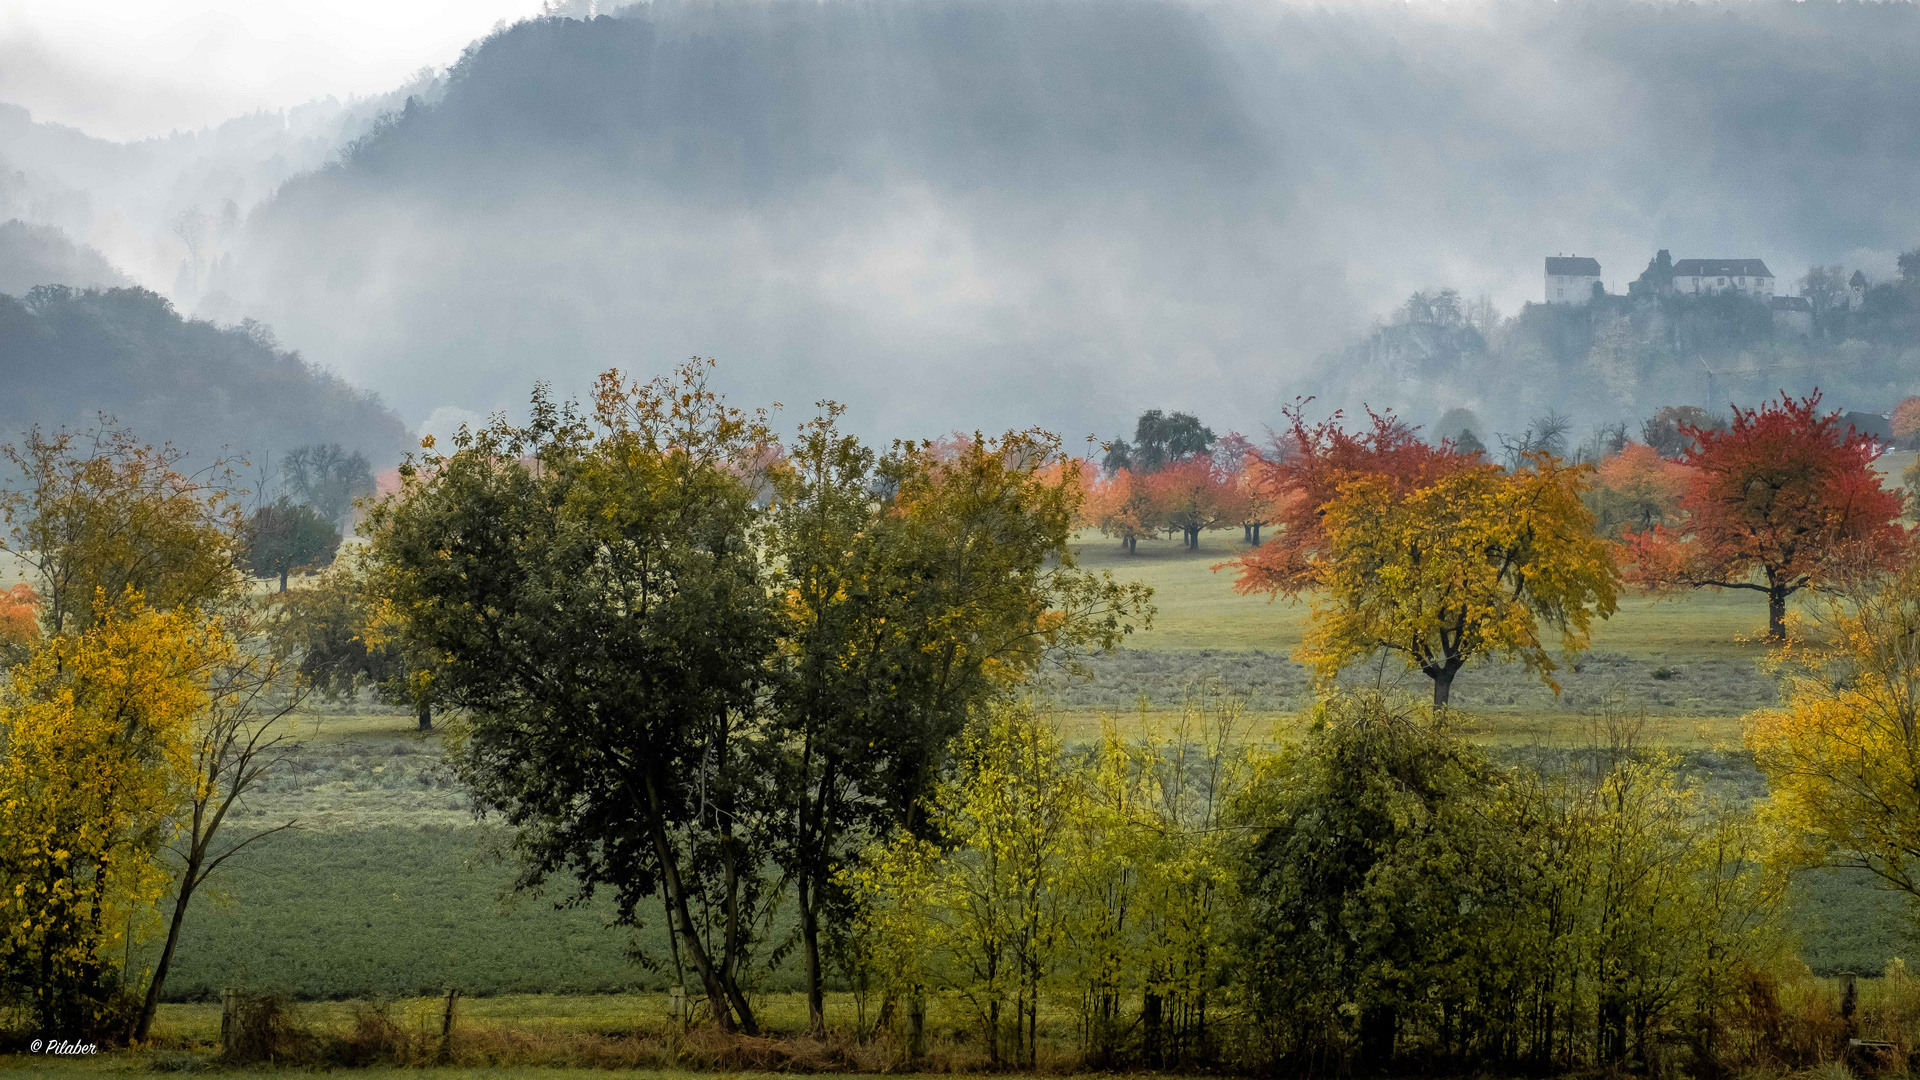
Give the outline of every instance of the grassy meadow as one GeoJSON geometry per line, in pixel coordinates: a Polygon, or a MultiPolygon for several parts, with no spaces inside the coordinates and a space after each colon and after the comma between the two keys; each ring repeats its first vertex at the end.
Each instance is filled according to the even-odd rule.
{"type": "MultiPolygon", "coordinates": [[[[566,895],[516,896],[505,830],[473,820],[436,736],[415,733],[411,716],[362,709],[316,711],[297,718],[304,744],[293,764],[258,795],[237,827],[295,818],[303,827],[265,840],[221,877],[190,919],[156,1032],[165,1040],[198,1042],[216,1031],[221,987],[282,992],[302,1002],[316,1023],[345,1017],[355,1001],[389,1002],[402,1013],[424,1009],[450,985],[463,993],[462,1021],[598,1031],[631,1030],[665,1017],[663,989],[674,977],[657,911],[643,911],[639,929],[613,926],[609,899],[556,907],[566,895]]],[[[1742,714],[1773,702],[1774,683],[1760,668],[1765,603],[1756,593],[1722,593],[1662,602],[1632,595],[1596,634],[1593,652],[1561,672],[1558,696],[1510,664],[1468,668],[1455,687],[1475,738],[1512,760],[1581,753],[1594,739],[1596,715],[1607,709],[1643,718],[1642,739],[1669,747],[1704,781],[1741,799],[1764,795],[1764,784],[1740,744],[1742,714]]],[[[1311,691],[1307,673],[1290,658],[1304,631],[1308,608],[1235,594],[1230,571],[1212,569],[1239,553],[1237,533],[1208,533],[1198,554],[1173,541],[1142,541],[1137,557],[1097,534],[1082,537],[1083,565],[1154,585],[1159,615],[1118,654],[1091,659],[1087,680],[1051,674],[1043,684],[1070,738],[1090,738],[1109,722],[1126,731],[1169,733],[1179,724],[1182,704],[1225,696],[1244,702],[1243,737],[1257,742],[1289,738],[1311,691]]],[[[1899,901],[1854,875],[1806,875],[1795,886],[1795,918],[1805,960],[1818,972],[1876,972],[1907,949],[1899,901]]],[[[777,1029],[801,1026],[797,973],[791,959],[758,974],[760,999],[777,1029]]],[[[1426,680],[1390,665],[1347,673],[1348,682],[1383,682],[1423,694],[1426,680]]],[[[833,1007],[852,1016],[853,1000],[841,994],[833,1007]]]]}

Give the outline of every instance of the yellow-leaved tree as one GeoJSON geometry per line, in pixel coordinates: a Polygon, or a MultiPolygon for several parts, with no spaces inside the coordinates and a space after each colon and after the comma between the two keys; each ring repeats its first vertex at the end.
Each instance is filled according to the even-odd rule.
{"type": "Polygon", "coordinates": [[[1769,811],[1779,827],[1783,855],[1793,864],[1857,866],[1873,873],[1886,885],[1920,899],[1920,566],[1855,580],[1800,621],[1780,658],[1787,670],[1782,706],[1752,714],[1746,739],[1769,783],[1769,811]]]}
{"type": "Polygon", "coordinates": [[[52,636],[14,671],[0,698],[0,973],[30,996],[39,1030],[84,1035],[100,1031],[115,1003],[115,971],[131,935],[151,928],[155,904],[168,891],[170,875],[157,856],[172,836],[175,811],[195,795],[195,721],[207,709],[212,673],[233,661],[233,645],[217,620],[196,619],[188,611],[155,611],[135,593],[110,603],[101,595],[95,618],[84,630],[52,636]]]}
{"type": "Polygon", "coordinates": [[[1464,462],[1419,487],[1398,485],[1385,475],[1353,473],[1323,507],[1312,626],[1299,656],[1327,680],[1349,662],[1381,650],[1395,652],[1433,681],[1433,704],[1446,706],[1455,675],[1470,660],[1492,653],[1515,657],[1557,689],[1542,630],[1556,631],[1563,654],[1587,648],[1593,616],[1607,617],[1615,610],[1618,572],[1607,543],[1595,534],[1593,518],[1581,498],[1591,468],[1565,465],[1548,455],[1532,455],[1512,473],[1481,461],[1464,462]]]}

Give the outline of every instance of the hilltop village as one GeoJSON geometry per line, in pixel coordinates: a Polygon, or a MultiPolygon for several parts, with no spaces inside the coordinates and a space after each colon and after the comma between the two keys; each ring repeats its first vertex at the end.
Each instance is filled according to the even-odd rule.
{"type": "Polygon", "coordinates": [[[1507,316],[1485,296],[1469,301],[1455,287],[1419,291],[1329,365],[1328,394],[1364,395],[1361,376],[1385,376],[1403,389],[1398,407],[1416,416],[1460,405],[1493,412],[1554,409],[1603,419],[1683,403],[1722,411],[1730,403],[1749,404],[1785,391],[1802,394],[1819,387],[1832,404],[1877,415],[1920,388],[1911,358],[1920,347],[1920,250],[1900,256],[1898,277],[1875,282],[1858,268],[1825,265],[1783,284],[1763,258],[1675,258],[1662,248],[1621,294],[1606,290],[1599,261],[1591,256],[1555,255],[1544,258],[1541,300],[1507,316]]]}

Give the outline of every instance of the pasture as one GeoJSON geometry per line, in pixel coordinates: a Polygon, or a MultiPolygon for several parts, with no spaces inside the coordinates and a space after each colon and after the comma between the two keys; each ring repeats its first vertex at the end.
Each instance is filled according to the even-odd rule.
{"type": "MultiPolygon", "coordinates": [[[[265,840],[216,885],[216,902],[195,906],[157,1030],[165,1037],[197,1042],[216,1023],[221,987],[280,992],[310,1003],[321,1021],[356,1000],[396,1002],[403,1010],[454,985],[471,999],[463,1008],[467,1020],[623,1030],[664,1011],[663,989],[674,977],[658,910],[642,908],[639,928],[614,927],[611,898],[556,907],[568,894],[515,895],[507,832],[472,818],[436,735],[418,735],[409,716],[360,709],[313,711],[297,719],[304,744],[295,762],[247,807],[248,822],[298,820],[303,828],[265,840]]],[[[1774,701],[1774,682],[1758,667],[1765,610],[1757,594],[1723,592],[1660,602],[1631,595],[1595,635],[1595,651],[1561,673],[1559,696],[1508,664],[1468,669],[1455,689],[1473,736],[1502,757],[1551,761],[1592,745],[1599,712],[1643,716],[1641,737],[1678,753],[1692,776],[1730,798],[1757,798],[1765,787],[1740,744],[1741,714],[1774,701]]],[[[1087,679],[1052,673],[1042,682],[1070,739],[1092,738],[1109,722],[1128,732],[1170,732],[1186,703],[1225,697],[1244,702],[1243,738],[1258,742],[1287,739],[1307,702],[1311,679],[1288,655],[1299,643],[1308,609],[1234,594],[1230,574],[1210,569],[1238,553],[1237,537],[1213,532],[1195,554],[1172,542],[1145,542],[1131,559],[1103,537],[1083,536],[1083,565],[1152,583],[1160,614],[1117,655],[1090,658],[1087,679]]],[[[1818,972],[1874,972],[1905,951],[1900,902],[1854,874],[1805,875],[1793,888],[1803,958],[1818,972]]],[[[790,958],[757,971],[754,984],[776,1027],[799,1026],[798,975],[790,958]]],[[[1421,694],[1425,682],[1389,663],[1347,673],[1346,681],[1388,683],[1421,694]]]]}

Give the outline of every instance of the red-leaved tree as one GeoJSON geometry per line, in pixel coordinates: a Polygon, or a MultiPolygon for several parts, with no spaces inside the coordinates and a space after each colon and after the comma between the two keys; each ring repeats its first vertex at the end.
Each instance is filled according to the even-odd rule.
{"type": "Polygon", "coordinates": [[[1433,447],[1419,439],[1414,429],[1388,413],[1367,412],[1368,427],[1348,432],[1338,411],[1318,425],[1305,422],[1303,399],[1284,411],[1288,427],[1274,439],[1274,451],[1265,458],[1250,461],[1247,467],[1260,494],[1273,511],[1274,539],[1226,565],[1236,568],[1236,591],[1297,597],[1319,584],[1324,536],[1320,516],[1344,483],[1366,476],[1385,477],[1397,495],[1427,486],[1446,474],[1475,463],[1476,455],[1460,453],[1448,443],[1433,447]]]}
{"type": "Polygon", "coordinates": [[[1210,457],[1193,457],[1167,465],[1144,479],[1154,523],[1182,533],[1186,548],[1197,551],[1201,532],[1226,522],[1233,512],[1237,494],[1230,478],[1223,476],[1210,457]]]}
{"type": "Polygon", "coordinates": [[[1679,501],[1684,521],[1672,529],[1662,526],[1626,536],[1627,580],[1658,592],[1707,587],[1747,589],[1767,594],[1770,639],[1784,639],[1787,599],[1803,588],[1819,588],[1850,567],[1895,565],[1907,556],[1910,534],[1897,521],[1903,510],[1903,495],[1884,488],[1872,467],[1873,439],[1839,422],[1838,413],[1821,414],[1818,391],[1803,400],[1786,396],[1753,410],[1734,409],[1732,426],[1724,431],[1688,426],[1683,431],[1693,442],[1682,460],[1694,470],[1679,501]]]}

